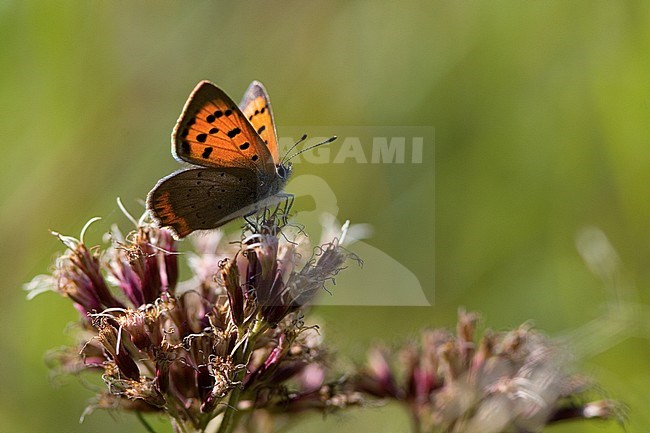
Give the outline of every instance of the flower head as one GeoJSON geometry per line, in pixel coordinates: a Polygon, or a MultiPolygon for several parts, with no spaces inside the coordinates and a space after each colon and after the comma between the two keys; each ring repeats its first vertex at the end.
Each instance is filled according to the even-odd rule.
{"type": "Polygon", "coordinates": [[[296,410],[331,408],[338,395],[332,388],[325,397],[321,389],[329,386],[325,374],[326,351],[314,327],[305,327],[299,311],[343,266],[350,253],[340,248],[336,239],[316,251],[311,259],[302,262],[297,243],[287,241],[277,222],[276,215],[267,213],[264,218],[251,225],[244,234],[238,251],[228,247],[216,252],[214,243],[204,242],[200,251],[190,256],[193,276],[179,285],[177,243],[167,231],[142,223],[125,238],[114,232],[110,248],[88,247],[82,240],[55,234],[67,247],[51,276],[36,278],[29,288],[39,292],[44,285],[71,299],[82,315],[83,338],[77,349],[60,351],[52,357],[60,372],[100,371],[107,389],[94,400],[93,408],[114,408],[165,413],[187,429],[202,430],[211,419],[223,413],[223,423],[231,423],[233,410],[249,413],[259,410],[273,411],[280,407],[296,410]]]}

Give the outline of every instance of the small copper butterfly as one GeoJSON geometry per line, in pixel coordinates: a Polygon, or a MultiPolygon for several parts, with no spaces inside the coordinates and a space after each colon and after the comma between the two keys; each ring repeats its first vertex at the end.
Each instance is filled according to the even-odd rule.
{"type": "Polygon", "coordinates": [[[177,171],[159,180],[148,195],[146,205],[152,217],[160,226],[169,227],[177,238],[183,238],[195,230],[216,228],[232,220],[252,213],[276,200],[291,173],[291,166],[282,162],[279,157],[278,143],[272,111],[267,93],[262,84],[256,81],[252,82],[238,107],[220,88],[208,81],[202,81],[195,87],[187,101],[172,133],[172,154],[177,161],[189,163],[192,167],[177,171]]]}

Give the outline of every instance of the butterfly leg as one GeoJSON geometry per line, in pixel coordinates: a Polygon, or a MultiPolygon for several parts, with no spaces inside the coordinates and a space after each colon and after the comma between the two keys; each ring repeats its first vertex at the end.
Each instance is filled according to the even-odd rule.
{"type": "Polygon", "coordinates": [[[287,225],[291,209],[293,205],[295,198],[293,194],[286,193],[282,193],[277,195],[283,200],[277,204],[275,212],[277,216],[278,214],[283,225],[287,225]]]}
{"type": "Polygon", "coordinates": [[[258,228],[257,219],[255,218],[253,219],[249,219],[249,217],[254,216],[256,212],[252,212],[248,214],[243,216],[243,218],[249,226],[255,233],[259,231],[258,228]]]}

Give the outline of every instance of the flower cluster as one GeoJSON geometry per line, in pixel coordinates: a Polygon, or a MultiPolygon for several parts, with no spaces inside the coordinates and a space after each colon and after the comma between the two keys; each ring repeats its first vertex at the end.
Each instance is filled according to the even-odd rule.
{"type": "Polygon", "coordinates": [[[244,231],[237,251],[229,257],[215,250],[214,234],[199,240],[201,253],[189,257],[194,277],[180,284],[177,245],[170,233],[143,223],[125,239],[114,233],[109,249],[88,248],[82,240],[56,234],[68,249],[58,260],[52,275],[34,279],[37,292],[45,286],[71,299],[82,316],[81,325],[84,336],[79,346],[58,352],[55,357],[60,372],[75,373],[90,370],[100,371],[107,388],[95,400],[91,407],[165,413],[170,417],[177,432],[203,431],[217,416],[221,432],[231,432],[242,416],[254,416],[255,411],[300,411],[308,409],[329,410],[361,402],[360,396],[353,392],[346,394],[336,381],[329,383],[326,370],[328,355],[319,337],[317,328],[304,325],[302,315],[304,308],[328,280],[333,279],[352,255],[342,248],[338,239],[316,248],[306,261],[298,243],[288,241],[280,231],[275,216],[268,214],[244,231]]]}
{"type": "Polygon", "coordinates": [[[619,410],[618,405],[607,400],[585,402],[585,392],[591,384],[586,378],[570,373],[568,355],[544,336],[527,325],[502,333],[487,332],[479,342],[473,341],[478,315],[460,310],[456,334],[440,329],[422,331],[420,343],[408,343],[397,351],[390,351],[383,347],[376,347],[369,351],[367,365],[348,383],[352,390],[379,398],[396,400],[407,406],[413,423],[413,431],[422,432],[460,433],[539,432],[546,425],[562,420],[617,417],[619,410]]]}

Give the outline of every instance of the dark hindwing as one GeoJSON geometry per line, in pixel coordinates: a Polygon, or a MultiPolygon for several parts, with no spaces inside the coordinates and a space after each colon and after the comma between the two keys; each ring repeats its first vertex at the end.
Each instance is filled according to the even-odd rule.
{"type": "Polygon", "coordinates": [[[264,86],[259,81],[253,81],[249,86],[239,106],[246,118],[249,120],[268,148],[276,165],[280,162],[277,136],[273,114],[269,98],[264,86]]]}
{"type": "Polygon", "coordinates": [[[248,214],[247,208],[255,204],[260,196],[264,196],[266,192],[259,189],[260,182],[248,169],[226,167],[224,168],[194,168],[178,171],[160,180],[147,196],[147,208],[160,226],[172,228],[176,237],[181,238],[196,230],[216,228],[238,217],[248,214]]]}
{"type": "Polygon", "coordinates": [[[206,167],[233,167],[246,168],[263,176],[271,176],[275,174],[275,164],[272,156],[263,140],[235,103],[218,87],[207,81],[202,81],[194,88],[172,133],[172,150],[175,157],[179,160],[206,167]]]}

